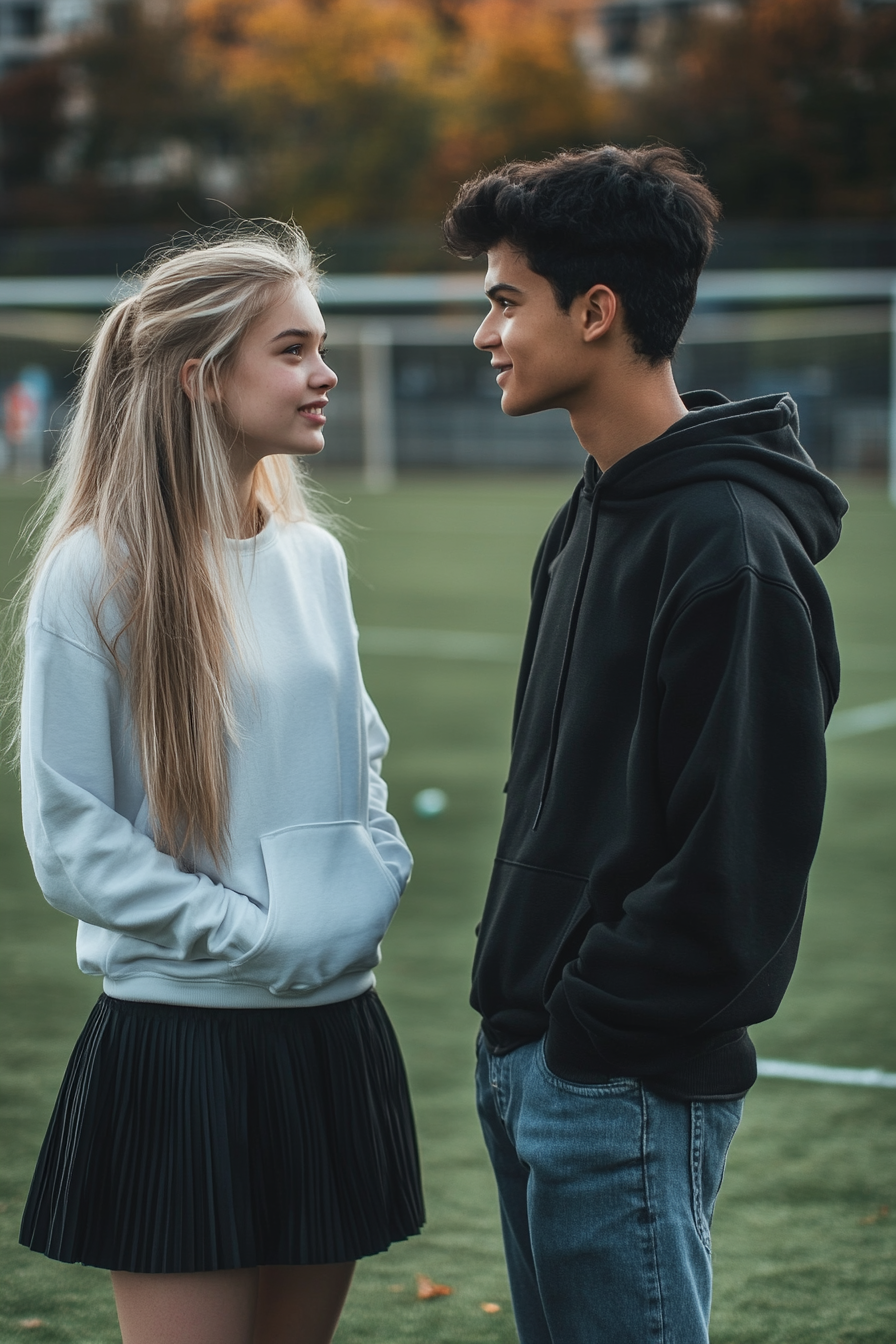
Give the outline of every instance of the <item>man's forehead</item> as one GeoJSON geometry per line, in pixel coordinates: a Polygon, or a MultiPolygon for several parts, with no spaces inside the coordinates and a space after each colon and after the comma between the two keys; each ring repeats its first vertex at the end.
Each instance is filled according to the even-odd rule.
{"type": "Polygon", "coordinates": [[[487,270],[484,283],[486,293],[497,288],[510,288],[520,292],[539,279],[531,269],[525,256],[517,249],[506,243],[501,243],[487,251],[487,270]]]}

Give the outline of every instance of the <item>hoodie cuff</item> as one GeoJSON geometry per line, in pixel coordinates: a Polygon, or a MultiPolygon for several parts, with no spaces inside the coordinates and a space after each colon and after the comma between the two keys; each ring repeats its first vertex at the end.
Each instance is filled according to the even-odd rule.
{"type": "Polygon", "coordinates": [[[550,1004],[550,1021],[544,1044],[544,1056],[546,1064],[551,1073],[566,1081],[587,1085],[598,1085],[619,1074],[608,1061],[597,1052],[587,1031],[578,1023],[565,997],[555,993],[550,1004]]]}

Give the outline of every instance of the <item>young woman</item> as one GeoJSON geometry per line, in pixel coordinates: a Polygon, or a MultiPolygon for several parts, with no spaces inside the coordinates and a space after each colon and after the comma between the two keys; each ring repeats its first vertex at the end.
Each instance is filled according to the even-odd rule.
{"type": "Polygon", "coordinates": [[[22,722],[22,782],[26,838],[46,900],[78,919],[78,966],[104,979],[102,994],[73,1053],[41,1154],[23,1219],[22,1242],[52,1258],[110,1268],[124,1344],[322,1344],[333,1336],[356,1261],[420,1230],[423,1214],[413,1122],[398,1045],[373,988],[380,944],[410,873],[411,857],[389,812],[379,768],[389,740],[362,683],[344,554],[310,514],[292,459],[321,451],[328,395],[338,380],[324,361],[324,327],[314,294],[319,276],[302,233],[286,227],[279,235],[234,236],[179,252],[149,268],[139,294],[118,304],[105,318],[92,349],[56,472],[52,518],[29,581],[22,722]]]}

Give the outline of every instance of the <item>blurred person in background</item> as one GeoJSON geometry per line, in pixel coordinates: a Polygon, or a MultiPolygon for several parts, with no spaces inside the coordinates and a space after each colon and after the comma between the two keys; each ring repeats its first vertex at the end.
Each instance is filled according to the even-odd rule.
{"type": "Polygon", "coordinates": [[[830,605],[815,566],[836,545],[846,501],[800,446],[796,406],[786,393],[732,403],[715,391],[678,394],[671,366],[712,242],[720,207],[705,183],[673,148],[602,148],[501,167],[464,184],[445,221],[446,242],[459,257],[487,255],[490,310],[473,340],[490,357],[508,416],[564,407],[587,455],[582,480],[546,532],[532,575],[532,606],[516,700],[505,817],[477,946],[472,1002],[481,1016],[477,1078],[480,1118],[497,1180],[513,1303],[521,1344],[707,1344],[711,1294],[710,1226],[727,1154],[757,1069],[748,1027],[775,1014],[794,968],[810,867],[819,837],[825,789],[824,732],[839,690],[839,665],[830,605]]]}
{"type": "Polygon", "coordinates": [[[419,1231],[423,1217],[414,1126],[398,1044],[373,988],[380,944],[411,870],[411,857],[391,816],[380,768],[389,740],[362,682],[345,560],[339,544],[315,519],[291,458],[321,451],[328,395],[338,381],[326,363],[313,257],[299,229],[245,231],[176,253],[149,268],[141,292],[110,311],[94,343],[56,472],[48,528],[27,586],[21,756],[25,832],[39,882],[49,903],[77,918],[79,968],[103,979],[103,991],[72,1056],[36,1169],[22,1224],[23,1243],[53,1258],[111,1269],[124,1344],[327,1344],[335,1330],[357,1260],[419,1231]]]}

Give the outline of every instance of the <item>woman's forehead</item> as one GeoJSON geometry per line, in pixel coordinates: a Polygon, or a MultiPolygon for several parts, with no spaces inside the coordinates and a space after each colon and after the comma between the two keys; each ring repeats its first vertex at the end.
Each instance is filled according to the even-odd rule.
{"type": "Polygon", "coordinates": [[[312,334],[323,334],[324,324],[317,302],[304,281],[297,281],[285,290],[280,292],[265,311],[257,318],[256,329],[264,341],[275,339],[280,332],[294,331],[306,331],[312,334]]]}

